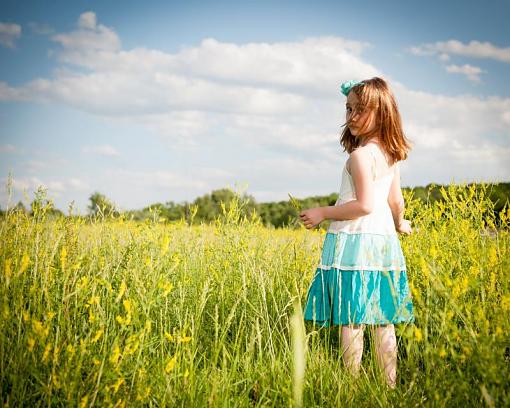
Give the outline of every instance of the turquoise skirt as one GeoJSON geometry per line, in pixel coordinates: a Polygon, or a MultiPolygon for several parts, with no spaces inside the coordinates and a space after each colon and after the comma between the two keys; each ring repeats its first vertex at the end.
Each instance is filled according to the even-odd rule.
{"type": "Polygon", "coordinates": [[[360,324],[388,324],[408,322],[414,322],[413,305],[409,288],[404,259],[397,235],[383,235],[364,233],[351,234],[340,232],[326,234],[321,257],[321,263],[317,268],[307,293],[303,318],[324,327],[335,325],[360,324]]]}

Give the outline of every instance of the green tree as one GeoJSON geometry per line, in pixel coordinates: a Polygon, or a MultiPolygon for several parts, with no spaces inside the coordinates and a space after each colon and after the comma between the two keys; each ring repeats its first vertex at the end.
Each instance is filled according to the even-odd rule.
{"type": "Polygon", "coordinates": [[[108,199],[105,195],[98,192],[94,192],[89,198],[90,204],[88,207],[89,213],[92,215],[103,214],[104,216],[117,215],[119,214],[114,203],[108,199]]]}

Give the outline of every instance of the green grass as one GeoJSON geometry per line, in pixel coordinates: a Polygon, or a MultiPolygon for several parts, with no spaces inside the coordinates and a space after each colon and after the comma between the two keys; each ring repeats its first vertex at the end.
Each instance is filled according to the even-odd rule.
{"type": "Polygon", "coordinates": [[[325,230],[273,230],[261,226],[257,217],[249,220],[240,216],[241,203],[235,199],[213,225],[164,224],[155,220],[139,224],[122,219],[96,219],[92,224],[76,218],[46,219],[44,206],[39,207],[33,217],[18,211],[9,211],[0,221],[0,375],[2,404],[10,406],[248,406],[298,406],[301,398],[303,406],[412,406],[509,405],[510,351],[510,318],[508,209],[500,213],[500,220],[491,219],[491,204],[482,191],[461,196],[454,185],[443,192],[448,202],[426,205],[406,195],[406,217],[413,222],[414,234],[400,237],[408,268],[416,318],[415,325],[396,325],[398,346],[397,390],[388,390],[376,367],[372,334],[367,330],[361,376],[354,380],[342,366],[338,327],[315,329],[310,322],[299,324],[307,290],[319,260],[325,230]]]}

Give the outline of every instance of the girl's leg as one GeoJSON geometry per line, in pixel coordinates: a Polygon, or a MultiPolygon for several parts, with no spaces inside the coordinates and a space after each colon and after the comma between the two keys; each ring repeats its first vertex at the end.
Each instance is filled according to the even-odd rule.
{"type": "Polygon", "coordinates": [[[344,363],[352,374],[357,377],[359,373],[363,350],[363,335],[364,325],[348,325],[350,326],[342,325],[341,339],[342,353],[344,363]]]}
{"type": "Polygon", "coordinates": [[[397,354],[397,348],[394,324],[389,324],[376,327],[376,344],[377,358],[380,369],[384,372],[386,383],[392,388],[395,388],[396,384],[397,354]]]}

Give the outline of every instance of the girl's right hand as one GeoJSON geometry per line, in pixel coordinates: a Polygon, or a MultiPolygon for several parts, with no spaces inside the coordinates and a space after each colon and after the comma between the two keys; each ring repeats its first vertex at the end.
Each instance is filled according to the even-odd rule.
{"type": "Polygon", "coordinates": [[[411,222],[408,220],[403,219],[400,225],[396,226],[396,231],[399,233],[403,233],[408,235],[412,233],[411,222]]]}

